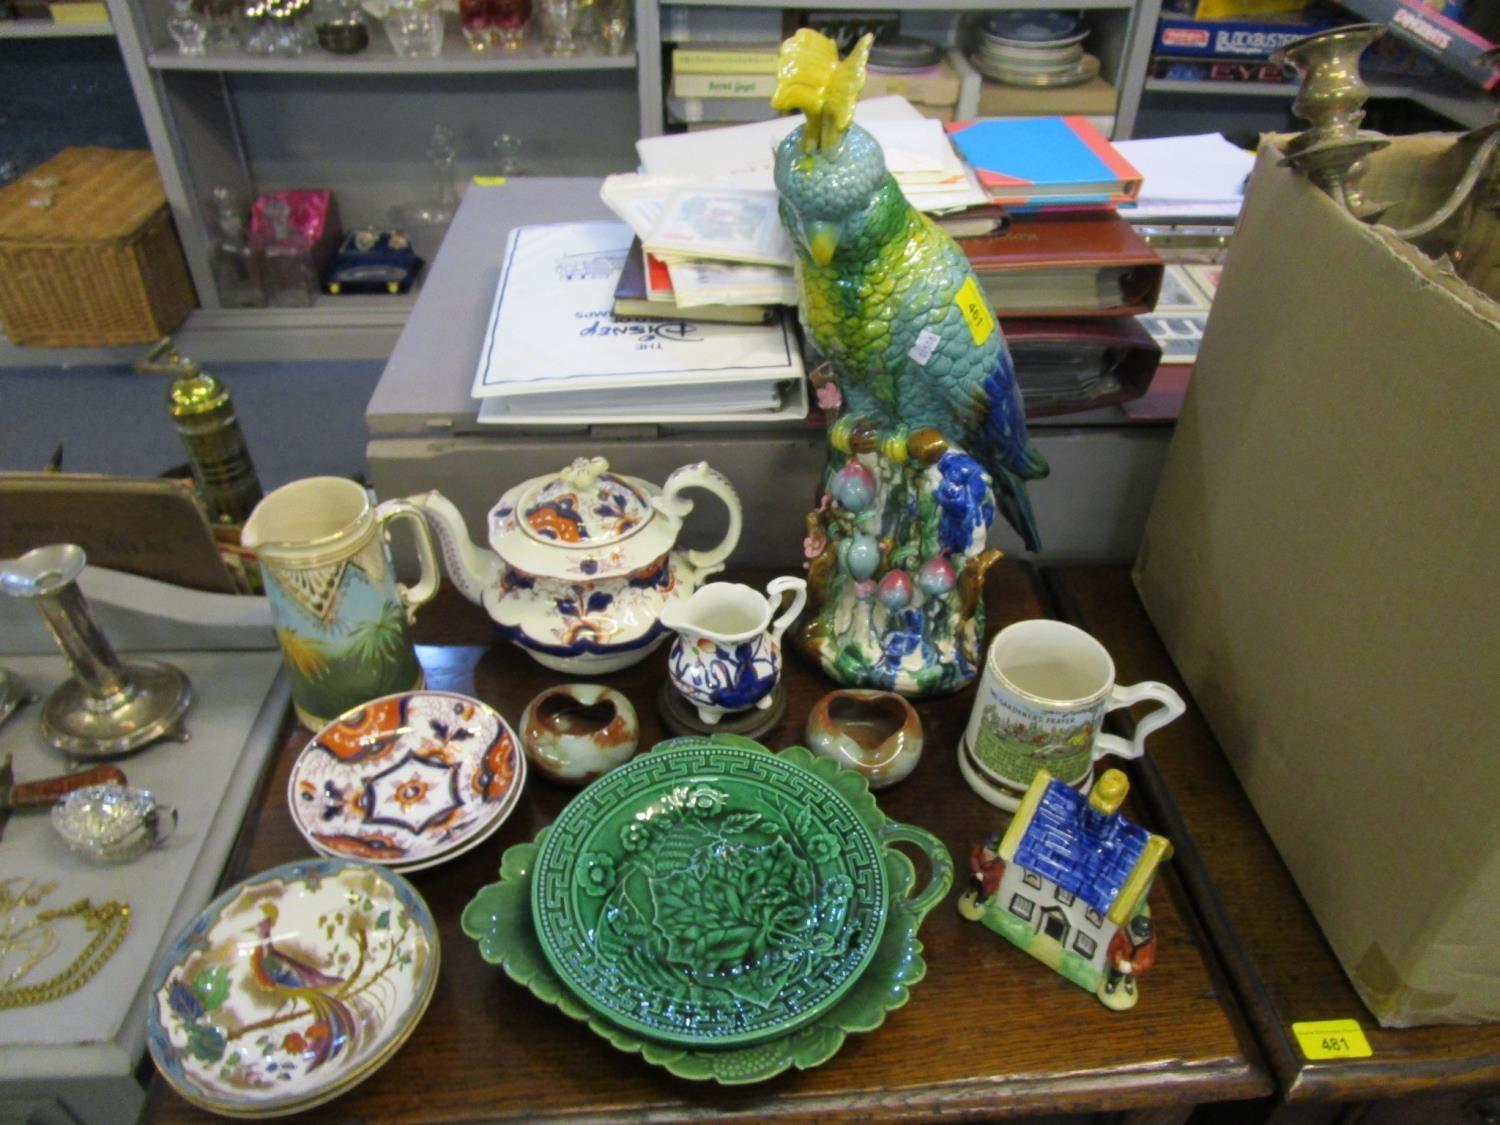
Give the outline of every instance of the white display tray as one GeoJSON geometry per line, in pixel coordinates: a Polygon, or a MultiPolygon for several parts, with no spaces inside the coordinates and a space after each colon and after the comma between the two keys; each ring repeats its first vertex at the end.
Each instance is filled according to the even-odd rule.
{"type": "MultiPolygon", "coordinates": [[[[166,946],[211,898],[275,740],[289,694],[278,651],[122,653],[126,662],[139,656],[168,660],[190,678],[196,698],[186,719],[190,742],[165,741],[116,761],[134,787],[146,788],[180,812],[174,836],[130,865],[99,866],[69,852],[53,830],[45,809],[13,812],[0,839],[0,878],[32,878],[57,885],[38,908],[64,908],[86,897],[96,904],[113,899],[131,907],[128,936],[96,975],[72,994],[44,1004],[0,1011],[0,1120],[122,1122],[134,1120],[145,1097],[135,1074],[145,1054],[147,994],[151,969],[166,946]]],[[[66,772],[70,762],[43,743],[39,730],[40,701],[22,708],[0,730],[0,755],[13,754],[15,781],[22,782],[66,772]]],[[[61,654],[0,656],[0,662],[43,698],[69,674],[61,654]]],[[[79,924],[71,921],[55,924],[62,945],[19,983],[43,981],[62,970],[81,947],[79,924]]]]}

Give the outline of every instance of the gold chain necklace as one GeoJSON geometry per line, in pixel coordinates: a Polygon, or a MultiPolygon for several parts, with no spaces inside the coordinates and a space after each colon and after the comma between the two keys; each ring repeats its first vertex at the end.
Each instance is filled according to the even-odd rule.
{"type": "MultiPolygon", "coordinates": [[[[128,932],[130,921],[129,905],[111,900],[96,907],[86,897],[68,907],[38,912],[31,924],[5,935],[10,943],[34,928],[50,937],[55,949],[55,939],[46,923],[72,917],[81,917],[86,932],[94,930],[94,936],[75,959],[61,971],[47,980],[33,985],[0,987],[0,1010],[40,1004],[62,997],[78,989],[96,974],[115,952],[128,932]]],[[[33,957],[21,973],[12,975],[13,980],[31,968],[41,957],[33,957]]],[[[19,900],[27,905],[35,904],[34,898],[29,901],[19,900]]]]}

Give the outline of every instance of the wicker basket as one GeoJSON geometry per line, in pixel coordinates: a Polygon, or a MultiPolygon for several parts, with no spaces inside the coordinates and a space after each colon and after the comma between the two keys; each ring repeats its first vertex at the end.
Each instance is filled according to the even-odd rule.
{"type": "Polygon", "coordinates": [[[147,152],[72,147],[0,191],[0,321],[12,343],[30,346],[98,346],[152,341],[176,328],[197,301],[152,155],[147,152]],[[35,206],[33,199],[50,196],[51,206],[35,206]],[[57,181],[54,186],[37,186],[48,179],[57,181]]]}

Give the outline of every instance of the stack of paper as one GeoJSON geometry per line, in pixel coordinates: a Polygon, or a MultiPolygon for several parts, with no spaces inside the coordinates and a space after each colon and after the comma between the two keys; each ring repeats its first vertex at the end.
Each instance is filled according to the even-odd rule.
{"type": "Polygon", "coordinates": [[[585,421],[725,420],[805,417],[808,408],[802,356],[786,315],[778,314],[765,324],[698,323],[679,318],[616,318],[610,304],[633,237],[629,226],[612,221],[516,227],[507,243],[499,284],[473,387],[480,422],[575,423],[585,421]]]}
{"type": "MultiPolygon", "coordinates": [[[[673,301],[681,312],[711,304],[723,306],[791,304],[796,302],[792,247],[780,222],[773,176],[774,148],[802,119],[798,115],[730,128],[641,139],[637,144],[643,172],[607,177],[600,196],[633,229],[642,243],[648,276],[653,258],[663,264],[670,278],[673,301]]],[[[858,103],[854,118],[882,144],[887,166],[915,207],[928,212],[950,211],[984,203],[987,197],[946,138],[941,123],[925,118],[902,96],[886,96],[858,103]]]]}
{"type": "Polygon", "coordinates": [[[1254,164],[1254,155],[1235,146],[1218,133],[1114,142],[1116,149],[1139,170],[1144,181],[1135,204],[1120,210],[1133,221],[1170,218],[1233,219],[1239,214],[1245,182],[1254,164]]]}
{"type": "MultiPolygon", "coordinates": [[[[780,223],[775,193],[671,175],[633,173],[607,176],[600,198],[633,229],[640,244],[641,269],[646,279],[646,300],[663,305],[662,316],[675,311],[699,319],[715,319],[714,309],[752,307],[768,314],[771,306],[797,302],[791,246],[780,223]]],[[[616,312],[639,312],[630,302],[636,294],[617,293],[616,312]]]]}

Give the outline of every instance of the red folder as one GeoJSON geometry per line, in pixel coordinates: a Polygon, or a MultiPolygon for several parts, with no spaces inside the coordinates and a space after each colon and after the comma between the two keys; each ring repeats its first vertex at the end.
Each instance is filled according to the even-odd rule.
{"type": "Polygon", "coordinates": [[[1000,233],[956,240],[972,263],[982,287],[999,315],[1083,317],[1136,315],[1151,312],[1159,295],[1164,269],[1163,260],[1135,231],[1131,225],[1112,211],[1076,212],[1012,215],[1009,227],[1000,233]]]}
{"type": "Polygon", "coordinates": [[[1161,357],[1161,348],[1133,317],[1095,318],[1003,318],[1000,323],[1010,350],[1028,419],[1082,411],[1133,400],[1147,392],[1161,357]]]}

